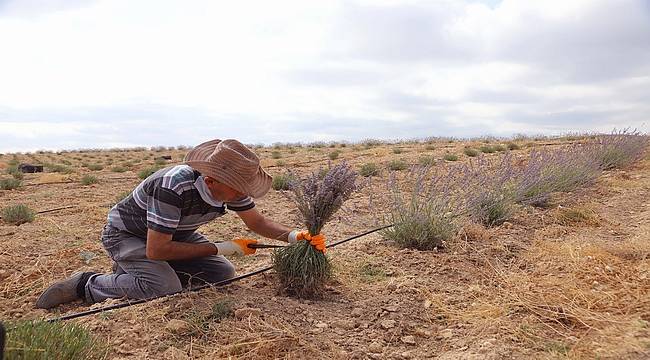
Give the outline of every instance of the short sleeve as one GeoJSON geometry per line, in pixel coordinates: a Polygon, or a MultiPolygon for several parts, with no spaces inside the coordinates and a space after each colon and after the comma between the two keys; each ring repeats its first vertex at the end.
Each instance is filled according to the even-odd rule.
{"type": "Polygon", "coordinates": [[[242,199],[237,201],[231,202],[227,202],[226,205],[228,210],[236,211],[236,212],[249,210],[255,207],[255,203],[251,197],[246,197],[242,199]]]}
{"type": "Polygon", "coordinates": [[[151,195],[147,197],[147,228],[166,234],[173,234],[178,226],[181,216],[182,198],[175,192],[170,189],[164,188],[159,185],[154,187],[151,195]]]}

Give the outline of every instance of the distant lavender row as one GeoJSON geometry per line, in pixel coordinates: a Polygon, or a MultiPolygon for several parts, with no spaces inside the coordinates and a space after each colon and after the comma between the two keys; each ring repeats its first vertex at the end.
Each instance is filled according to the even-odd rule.
{"type": "Polygon", "coordinates": [[[540,206],[547,206],[552,192],[569,192],[593,182],[604,170],[627,167],[642,157],[650,141],[649,136],[633,131],[621,131],[605,135],[597,135],[585,142],[548,150],[534,150],[527,159],[515,159],[509,152],[494,160],[484,156],[472,160],[468,163],[446,168],[413,168],[407,177],[407,182],[399,184],[392,175],[387,186],[391,195],[391,219],[395,226],[384,232],[384,236],[404,247],[411,247],[425,250],[443,246],[445,241],[453,236],[462,217],[489,227],[499,225],[508,220],[515,211],[517,204],[540,206]]]}

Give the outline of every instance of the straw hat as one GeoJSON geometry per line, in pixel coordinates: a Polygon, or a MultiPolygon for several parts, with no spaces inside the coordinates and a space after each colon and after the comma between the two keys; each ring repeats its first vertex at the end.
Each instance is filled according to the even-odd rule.
{"type": "Polygon", "coordinates": [[[208,176],[245,194],[254,198],[261,198],[270,190],[272,178],[260,165],[260,161],[256,154],[240,142],[233,139],[220,140],[216,139],[201,144],[193,148],[184,158],[184,163],[198,171],[204,176],[208,176]]]}

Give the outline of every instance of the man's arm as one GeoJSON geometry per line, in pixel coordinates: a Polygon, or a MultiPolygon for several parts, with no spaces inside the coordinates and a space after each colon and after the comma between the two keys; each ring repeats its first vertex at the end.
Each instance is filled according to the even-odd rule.
{"type": "Polygon", "coordinates": [[[237,214],[243,221],[249,229],[260,235],[268,238],[288,242],[288,236],[292,229],[268,219],[258,212],[256,208],[253,208],[248,210],[237,212],[237,214]]]}
{"type": "Polygon", "coordinates": [[[195,244],[172,241],[172,234],[167,234],[150,229],[148,229],[147,236],[146,254],[147,258],[154,260],[182,260],[208,256],[217,254],[217,249],[215,245],[210,243],[204,244],[195,244]]]}

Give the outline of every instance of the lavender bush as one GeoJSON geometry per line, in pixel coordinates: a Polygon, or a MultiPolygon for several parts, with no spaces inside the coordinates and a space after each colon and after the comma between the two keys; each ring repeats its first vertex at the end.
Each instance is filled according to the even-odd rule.
{"type": "Polygon", "coordinates": [[[550,195],[554,192],[569,192],[594,181],[599,175],[601,171],[600,163],[594,151],[595,147],[580,145],[573,145],[548,151],[532,151],[526,165],[519,169],[516,175],[517,181],[516,201],[520,203],[537,206],[547,206],[550,195]]]}
{"type": "Polygon", "coordinates": [[[591,151],[599,163],[600,167],[604,170],[627,167],[641,158],[650,141],[649,137],[636,131],[625,130],[615,131],[610,134],[597,135],[594,143],[590,145],[591,151]]]}
{"type": "Polygon", "coordinates": [[[457,228],[456,220],[460,214],[459,211],[460,187],[456,186],[460,178],[458,172],[447,168],[436,168],[435,174],[430,166],[413,167],[406,178],[412,181],[406,186],[398,184],[397,175],[393,173],[389,178],[388,185],[388,192],[390,196],[390,222],[394,225],[382,232],[382,236],[401,247],[423,250],[430,250],[444,247],[446,241],[455,235],[457,228]]]}
{"type": "Polygon", "coordinates": [[[507,154],[500,158],[499,162],[494,164],[487,158],[483,156],[478,158],[461,168],[465,180],[462,185],[465,190],[463,205],[468,216],[471,220],[489,227],[500,225],[511,217],[515,209],[515,192],[514,181],[516,174],[512,166],[512,157],[507,154]]]}
{"type": "MultiPolygon", "coordinates": [[[[315,172],[302,181],[293,181],[290,187],[292,198],[296,203],[308,230],[311,235],[318,235],[325,224],[351,195],[356,189],[355,182],[357,175],[347,163],[343,162],[331,168],[323,177],[319,172],[315,172]]],[[[307,241],[300,241],[297,243],[275,251],[273,258],[274,267],[280,279],[281,287],[286,293],[300,297],[318,297],[322,292],[326,281],[331,277],[332,268],[328,258],[323,252],[317,250],[307,241]]]]}

